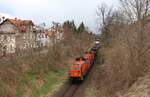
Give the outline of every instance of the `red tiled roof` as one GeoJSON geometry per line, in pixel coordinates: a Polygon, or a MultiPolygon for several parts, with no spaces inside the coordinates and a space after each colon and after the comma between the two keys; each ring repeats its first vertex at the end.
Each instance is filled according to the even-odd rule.
{"type": "Polygon", "coordinates": [[[43,33],[46,34],[44,35],[51,37],[54,35],[54,32],[49,32],[47,31],[43,33]]]}
{"type": "Polygon", "coordinates": [[[17,28],[20,28],[18,29],[22,31],[20,32],[26,32],[27,26],[32,25],[34,25],[32,21],[33,20],[27,20],[13,19],[8,19],[8,21],[15,25],[17,28]]]}

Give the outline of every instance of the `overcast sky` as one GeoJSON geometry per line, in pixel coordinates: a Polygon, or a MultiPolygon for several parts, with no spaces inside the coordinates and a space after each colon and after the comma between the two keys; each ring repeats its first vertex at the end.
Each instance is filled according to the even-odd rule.
{"type": "Polygon", "coordinates": [[[0,14],[4,14],[11,17],[16,17],[22,19],[32,19],[34,23],[38,24],[44,22],[48,24],[49,24],[53,21],[59,22],[61,23],[66,20],[74,20],[76,24],[78,24],[83,21],[90,29],[96,31],[96,10],[98,6],[99,5],[103,2],[105,1],[109,5],[115,5],[117,4],[117,0],[0,0],[0,14]]]}

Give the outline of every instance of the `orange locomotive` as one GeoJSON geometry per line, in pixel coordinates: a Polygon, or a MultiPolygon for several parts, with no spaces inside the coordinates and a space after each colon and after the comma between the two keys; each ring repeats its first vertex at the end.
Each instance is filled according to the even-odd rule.
{"type": "Polygon", "coordinates": [[[86,53],[82,56],[84,57],[77,58],[74,63],[71,67],[70,71],[69,72],[69,78],[73,80],[83,80],[85,76],[88,72],[91,67],[92,63],[93,64],[95,58],[95,54],[94,51],[87,51],[89,52],[84,52],[86,53]]]}

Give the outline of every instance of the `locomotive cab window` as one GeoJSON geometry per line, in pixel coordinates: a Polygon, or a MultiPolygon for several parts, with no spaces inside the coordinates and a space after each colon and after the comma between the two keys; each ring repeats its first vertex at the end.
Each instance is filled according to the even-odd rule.
{"type": "Polygon", "coordinates": [[[80,70],[80,68],[78,67],[71,67],[71,70],[80,70]]]}
{"type": "Polygon", "coordinates": [[[79,64],[74,64],[71,68],[71,70],[80,70],[79,64]]]}

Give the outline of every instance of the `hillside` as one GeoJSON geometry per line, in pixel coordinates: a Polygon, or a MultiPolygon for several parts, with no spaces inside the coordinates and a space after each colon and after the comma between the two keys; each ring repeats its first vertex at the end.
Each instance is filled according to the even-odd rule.
{"type": "Polygon", "coordinates": [[[150,95],[150,72],[146,73],[143,77],[139,77],[137,81],[126,91],[127,92],[122,95],[123,96],[120,95],[119,97],[149,97],[150,95]]]}
{"type": "MultiPolygon", "coordinates": [[[[149,73],[150,67],[147,67],[147,68],[141,75],[139,70],[132,66],[130,68],[126,63],[122,63],[127,61],[122,61],[124,60],[125,60],[125,54],[121,54],[123,49],[121,50],[117,50],[121,52],[116,53],[116,48],[115,47],[115,51],[112,51],[112,47],[111,49],[107,49],[105,54],[105,59],[107,59],[108,60],[103,63],[102,64],[101,57],[99,57],[99,62],[96,64],[92,73],[92,75],[90,79],[86,89],[86,96],[84,97],[149,97],[150,93],[150,71],[149,73]],[[131,77],[133,76],[130,74],[140,74],[139,76],[135,77],[131,77]],[[120,57],[116,57],[117,55],[121,55],[119,54],[124,55],[124,56],[120,57]],[[135,69],[133,73],[130,72],[132,71],[128,71],[132,68],[132,70],[135,69]],[[121,61],[120,61],[121,59],[123,60],[121,61]],[[120,62],[120,65],[118,64],[120,62]],[[116,61],[117,63],[115,63],[116,61]],[[106,56],[107,55],[109,56],[106,56]],[[110,61],[112,62],[109,62],[110,61]]],[[[99,52],[101,53],[103,50],[99,52]]],[[[99,55],[102,56],[104,55],[99,55]]]]}

